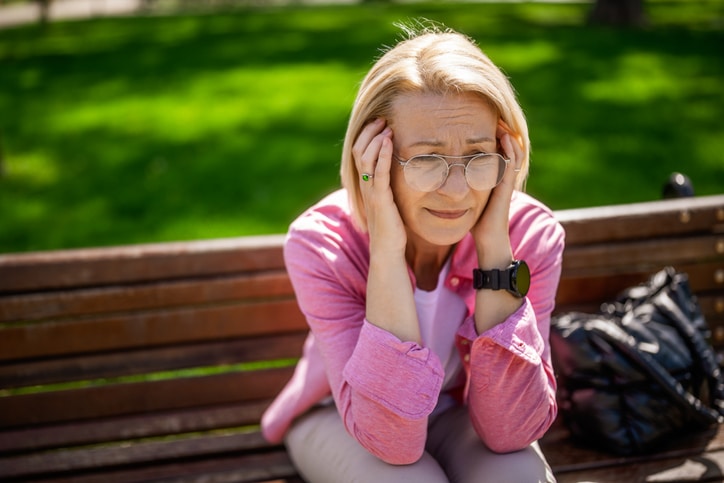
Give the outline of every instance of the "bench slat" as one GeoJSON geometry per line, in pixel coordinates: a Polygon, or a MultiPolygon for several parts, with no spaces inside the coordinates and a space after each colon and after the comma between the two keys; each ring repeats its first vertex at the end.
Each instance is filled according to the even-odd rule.
{"type": "MultiPolygon", "coordinates": [[[[629,267],[627,272],[611,273],[573,274],[568,271],[566,266],[560,281],[556,298],[556,302],[558,306],[574,302],[579,303],[594,302],[599,304],[603,301],[613,301],[619,293],[627,288],[646,282],[653,273],[667,266],[662,264],[650,270],[641,270],[636,267],[629,267]]],[[[698,294],[724,290],[724,260],[706,263],[687,263],[669,264],[679,271],[687,274],[693,291],[698,294]]]]}
{"type": "Polygon", "coordinates": [[[220,302],[293,296],[293,289],[284,269],[266,272],[211,278],[195,278],[190,280],[165,282],[103,288],[66,290],[6,296],[0,299],[0,322],[39,320],[118,312],[123,313],[134,311],[216,303],[220,302]]]}
{"type": "Polygon", "coordinates": [[[157,311],[97,318],[78,319],[65,322],[48,322],[7,327],[0,329],[0,361],[77,353],[81,354],[112,350],[129,349],[223,339],[232,337],[257,336],[273,333],[292,332],[307,329],[306,323],[293,297],[283,300],[157,311]]]}
{"type": "Polygon", "coordinates": [[[599,244],[584,246],[567,246],[563,256],[563,267],[569,276],[579,274],[629,272],[633,269],[639,271],[651,271],[663,266],[719,260],[724,268],[724,236],[710,235],[671,239],[658,239],[612,244],[599,244]]]}
{"type": "Polygon", "coordinates": [[[702,454],[696,452],[686,456],[663,458],[658,457],[636,461],[630,461],[596,469],[584,469],[580,471],[558,474],[557,479],[558,483],[579,483],[583,481],[594,481],[598,483],[612,483],[653,481],[661,483],[679,483],[700,481],[721,482],[724,474],[724,451],[709,451],[702,454]]]}
{"type": "MultiPolygon", "coordinates": [[[[724,425],[719,425],[709,429],[675,438],[657,452],[649,455],[621,456],[600,452],[582,445],[577,444],[569,438],[569,434],[559,418],[541,441],[541,448],[558,477],[558,481],[576,481],[572,479],[562,479],[566,475],[575,475],[580,478],[584,473],[589,478],[593,471],[602,468],[609,470],[616,466],[634,466],[653,459],[668,460],[674,461],[697,455],[721,452],[724,448],[724,425]]],[[[630,479],[624,478],[617,481],[650,481],[643,478],[636,478],[630,479]]],[[[606,479],[592,481],[614,481],[606,479]]],[[[667,467],[658,463],[657,467],[667,467]]],[[[658,479],[654,481],[671,481],[658,479]]],[[[722,464],[720,468],[724,469],[722,464]]]]}
{"type": "Polygon", "coordinates": [[[193,459],[182,461],[160,462],[151,466],[138,466],[117,468],[103,468],[96,471],[70,475],[66,478],[39,479],[33,478],[34,482],[42,481],[84,483],[126,483],[130,481],[157,481],[161,480],[165,483],[184,483],[188,482],[221,483],[235,482],[240,483],[304,483],[296,475],[296,471],[285,451],[279,449],[274,451],[241,455],[220,455],[199,460],[193,459]]]}
{"type": "Polygon", "coordinates": [[[28,386],[85,380],[90,380],[174,370],[280,359],[298,358],[307,332],[305,328],[301,332],[260,337],[224,340],[215,342],[112,353],[105,353],[87,356],[56,359],[45,359],[33,362],[11,363],[0,365],[0,387],[7,389],[28,386]]]}
{"type": "Polygon", "coordinates": [[[0,458],[0,478],[23,476],[41,473],[49,473],[80,470],[97,467],[114,466],[144,463],[229,452],[242,452],[264,445],[259,432],[243,432],[237,433],[196,436],[168,441],[145,441],[132,443],[122,442],[117,444],[88,448],[58,450],[45,454],[33,454],[0,458]]]}
{"type": "MultiPolygon", "coordinates": [[[[0,431],[0,454],[19,453],[35,450],[77,446],[187,433],[258,424],[262,414],[271,401],[266,400],[217,405],[172,411],[166,411],[77,422],[45,425],[37,427],[0,431]]],[[[269,446],[265,443],[258,448],[269,446]]]]}
{"type": "Polygon", "coordinates": [[[283,260],[280,248],[283,243],[284,235],[271,235],[190,242],[162,243],[120,247],[98,248],[0,255],[0,292],[17,292],[27,290],[44,290],[68,287],[82,287],[124,284],[144,281],[171,280],[190,276],[197,277],[251,271],[261,271],[284,268],[283,260]]]}
{"type": "Polygon", "coordinates": [[[661,238],[698,233],[721,233],[723,231],[711,228],[724,224],[724,195],[710,196],[657,201],[556,211],[555,216],[563,225],[566,231],[566,245],[577,245],[595,243],[611,243],[623,240],[661,238]]]}
{"type": "Polygon", "coordinates": [[[0,429],[21,427],[26,425],[56,423],[135,414],[166,410],[181,409],[271,398],[278,393],[291,376],[294,367],[283,367],[249,372],[244,372],[146,382],[119,384],[12,396],[0,397],[0,429]]]}
{"type": "MultiPolygon", "coordinates": [[[[60,476],[71,471],[86,470],[80,473],[71,473],[68,480],[57,476],[47,481],[97,482],[102,483],[137,481],[192,482],[201,480],[205,482],[257,482],[283,478],[287,481],[300,481],[296,479],[285,479],[297,474],[288,457],[282,449],[260,453],[243,453],[243,445],[235,446],[236,441],[232,439],[225,441],[217,437],[202,439],[182,445],[156,445],[148,444],[137,447],[115,448],[111,447],[106,450],[98,450],[92,454],[61,453],[45,460],[37,460],[48,466],[52,465],[60,470],[60,476]],[[219,454],[211,453],[201,460],[182,457],[184,453],[193,454],[194,449],[218,449],[219,454]],[[177,452],[171,459],[155,458],[152,451],[162,450],[166,453],[175,446],[177,452]],[[113,460],[117,463],[127,463],[120,466],[103,466],[113,460]],[[144,466],[143,462],[153,462],[153,465],[144,466]],[[137,462],[133,457],[140,457],[137,462]]],[[[9,469],[15,472],[16,477],[26,478],[41,474],[41,468],[32,465],[36,462],[19,459],[9,469]]],[[[46,481],[33,478],[33,481],[46,481]]]]}

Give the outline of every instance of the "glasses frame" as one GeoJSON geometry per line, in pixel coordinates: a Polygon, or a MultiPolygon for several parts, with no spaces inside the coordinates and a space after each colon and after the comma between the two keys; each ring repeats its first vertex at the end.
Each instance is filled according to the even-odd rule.
{"type": "MultiPolygon", "coordinates": [[[[416,158],[425,157],[433,157],[438,158],[444,162],[446,167],[446,172],[439,185],[432,189],[424,192],[431,192],[435,191],[444,185],[449,176],[451,168],[461,165],[464,169],[464,177],[469,188],[475,190],[475,189],[471,185],[467,175],[467,169],[470,163],[476,158],[483,156],[498,156],[504,163],[504,167],[495,185],[487,189],[493,189],[501,183],[510,161],[511,160],[498,153],[487,153],[483,152],[469,155],[458,156],[435,154],[421,154],[413,156],[407,159],[403,159],[393,153],[393,156],[403,169],[403,174],[409,162],[416,158]],[[448,159],[459,160],[467,159],[467,162],[458,162],[450,163],[448,159]]],[[[410,185],[407,178],[405,174],[405,181],[410,185]]]]}

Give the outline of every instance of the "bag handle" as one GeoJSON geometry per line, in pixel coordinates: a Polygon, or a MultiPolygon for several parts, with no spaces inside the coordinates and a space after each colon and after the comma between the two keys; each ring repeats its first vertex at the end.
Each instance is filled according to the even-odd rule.
{"type": "Polygon", "coordinates": [[[633,362],[640,367],[649,376],[661,386],[674,402],[684,409],[694,409],[694,413],[700,422],[708,425],[716,423],[724,422],[724,417],[717,411],[710,408],[694,395],[686,391],[682,385],[674,378],[649,354],[638,349],[633,337],[628,334],[620,327],[614,324],[607,323],[600,319],[595,318],[585,321],[586,329],[591,331],[607,342],[615,346],[633,362]]]}
{"type": "MultiPolygon", "coordinates": [[[[686,343],[690,352],[706,379],[710,395],[710,404],[720,415],[724,415],[724,380],[713,349],[706,339],[702,331],[706,329],[706,323],[696,299],[692,294],[687,274],[678,272],[671,266],[667,266],[651,277],[647,284],[629,288],[618,296],[617,301],[608,305],[606,312],[618,317],[625,326],[627,319],[637,318],[639,308],[649,304],[655,306],[656,310],[678,333],[686,343]]],[[[655,362],[655,358],[649,357],[655,362]]]]}
{"type": "Polygon", "coordinates": [[[674,300],[673,295],[681,295],[678,291],[671,293],[663,291],[656,295],[652,301],[660,312],[666,315],[683,338],[691,345],[690,351],[699,362],[700,367],[706,377],[710,392],[711,405],[720,415],[724,415],[724,385],[720,368],[716,360],[714,350],[697,327],[705,324],[700,310],[696,310],[694,315],[698,319],[688,324],[689,317],[682,310],[680,301],[674,300]]]}

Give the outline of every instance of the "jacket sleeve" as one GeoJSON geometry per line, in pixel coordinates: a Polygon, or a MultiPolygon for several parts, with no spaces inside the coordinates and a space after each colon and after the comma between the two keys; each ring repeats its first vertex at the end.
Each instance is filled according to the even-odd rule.
{"type": "Polygon", "coordinates": [[[408,464],[417,461],[423,454],[427,431],[427,418],[436,405],[444,374],[439,358],[431,351],[415,343],[402,341],[365,320],[365,300],[368,260],[366,244],[360,243],[358,248],[348,237],[343,240],[335,233],[321,233],[316,229],[291,231],[285,246],[285,261],[300,307],[308,322],[323,362],[335,402],[347,430],[370,453],[391,464],[408,464]]]}
{"type": "Polygon", "coordinates": [[[523,449],[544,435],[555,419],[557,413],[555,376],[552,368],[549,343],[550,317],[555,305],[555,297],[560,277],[565,234],[562,227],[547,210],[540,210],[521,220],[517,220],[511,228],[511,240],[516,258],[526,260],[531,270],[531,286],[522,306],[504,322],[482,334],[477,335],[472,315],[466,320],[457,335],[468,379],[466,393],[473,425],[480,437],[491,450],[502,453],[523,449]]]}

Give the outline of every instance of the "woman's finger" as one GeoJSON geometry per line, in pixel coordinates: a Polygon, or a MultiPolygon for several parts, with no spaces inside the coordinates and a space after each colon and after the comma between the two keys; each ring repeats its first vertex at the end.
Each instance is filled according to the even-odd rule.
{"type": "Polygon", "coordinates": [[[375,143],[376,138],[384,128],[384,119],[379,118],[364,127],[354,144],[352,150],[353,157],[357,168],[360,174],[364,173],[373,174],[379,147],[379,141],[375,143]]]}
{"type": "Polygon", "coordinates": [[[506,168],[503,179],[503,183],[510,184],[514,184],[519,172],[522,161],[523,153],[520,146],[509,133],[505,133],[501,138],[501,146],[505,156],[509,161],[506,168]]]}
{"type": "Polygon", "coordinates": [[[380,133],[381,142],[374,173],[375,178],[378,184],[384,186],[389,186],[391,163],[393,148],[391,138],[392,130],[388,127],[380,133]]]}
{"type": "MultiPolygon", "coordinates": [[[[389,167],[392,148],[389,144],[384,148],[386,140],[388,143],[391,135],[391,129],[387,127],[373,138],[361,156],[359,162],[357,163],[359,172],[363,182],[369,182],[381,175],[384,179],[381,182],[383,187],[389,185],[389,167]],[[378,170],[381,158],[383,165],[382,170],[378,170]],[[383,148],[386,154],[382,154],[383,148]]],[[[375,179],[378,183],[373,184],[380,185],[380,180],[375,179]]]]}

